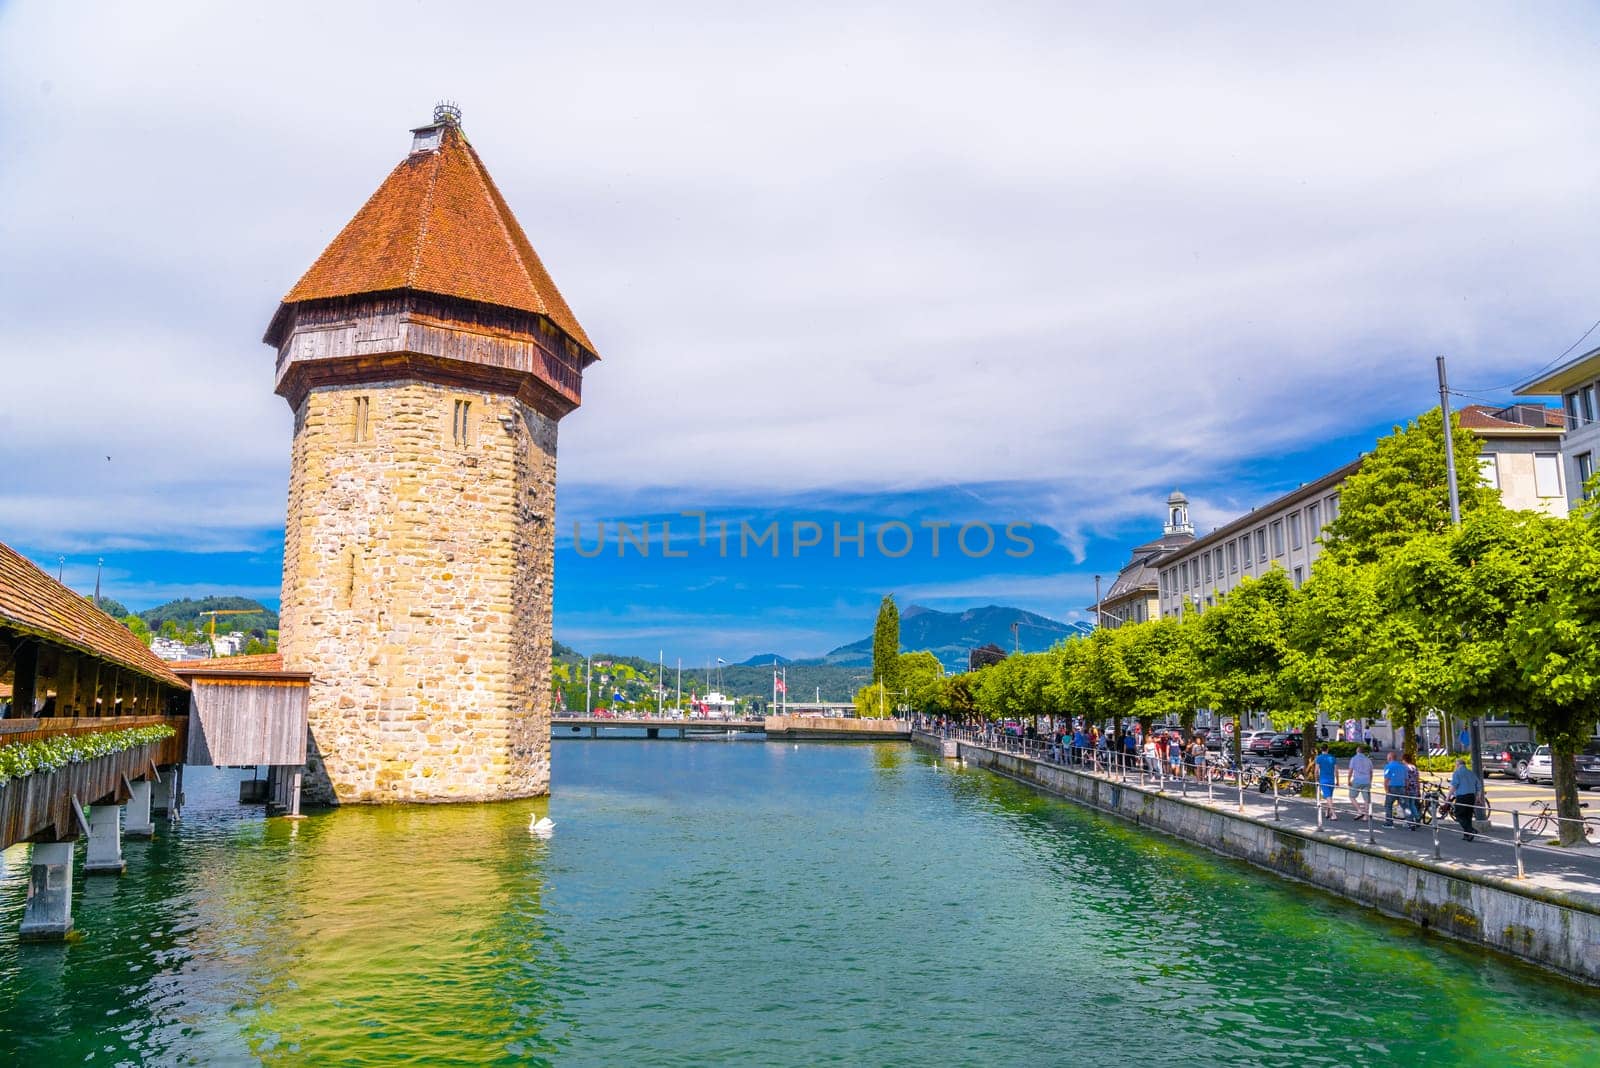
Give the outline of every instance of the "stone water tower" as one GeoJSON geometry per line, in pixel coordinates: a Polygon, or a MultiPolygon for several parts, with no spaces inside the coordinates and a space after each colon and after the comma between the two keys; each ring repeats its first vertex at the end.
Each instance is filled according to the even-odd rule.
{"type": "Polygon", "coordinates": [[[279,638],[285,669],[311,672],[306,800],[314,802],[480,801],[544,794],[549,784],[551,631],[557,422],[579,405],[582,373],[598,356],[460,127],[460,112],[447,104],[414,133],[410,152],[284,298],[263,339],[277,349],[276,390],[295,412],[279,638]]]}

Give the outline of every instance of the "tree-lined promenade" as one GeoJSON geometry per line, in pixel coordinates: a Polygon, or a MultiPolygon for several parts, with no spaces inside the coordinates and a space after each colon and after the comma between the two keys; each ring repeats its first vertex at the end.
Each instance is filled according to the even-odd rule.
{"type": "MultiPolygon", "coordinates": [[[[1442,418],[1436,409],[1385,437],[1344,486],[1339,516],[1324,534],[1324,551],[1301,590],[1279,568],[1243,582],[1205,611],[1100,630],[1038,654],[1019,654],[973,674],[928,678],[905,656],[877,675],[911,707],[960,719],[1073,719],[1108,724],[1118,743],[1131,722],[1175,718],[1188,730],[1201,707],[1232,721],[1236,761],[1243,715],[1261,712],[1280,730],[1313,728],[1321,714],[1335,720],[1388,718],[1413,753],[1417,725],[1430,711],[1457,720],[1493,715],[1528,724],[1550,745],[1563,845],[1583,842],[1574,760],[1600,715],[1600,516],[1592,502],[1567,518],[1506,509],[1493,490],[1469,478],[1459,486],[1462,524],[1452,525],[1442,418]]],[[[1470,433],[1452,434],[1457,471],[1477,472],[1476,446],[1470,433]]],[[[862,691],[863,713],[884,695],[862,691]]]]}

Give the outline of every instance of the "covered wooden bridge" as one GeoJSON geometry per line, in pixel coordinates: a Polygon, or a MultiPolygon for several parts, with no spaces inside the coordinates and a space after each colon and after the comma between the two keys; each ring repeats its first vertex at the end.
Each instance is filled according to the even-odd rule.
{"type": "Polygon", "coordinates": [[[153,817],[175,809],[181,796],[178,781],[187,741],[189,686],[125,627],[0,543],[0,781],[0,849],[21,842],[33,842],[28,900],[21,926],[23,937],[63,937],[71,927],[70,905],[75,839],[86,837],[86,872],[122,872],[121,836],[154,834],[153,817]]]}

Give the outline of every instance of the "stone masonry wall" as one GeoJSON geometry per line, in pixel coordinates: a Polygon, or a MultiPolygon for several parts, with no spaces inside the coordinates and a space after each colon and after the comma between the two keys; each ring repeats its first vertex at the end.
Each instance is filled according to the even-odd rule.
{"type": "Polygon", "coordinates": [[[510,397],[411,381],[313,389],[296,412],[288,506],[280,643],[286,669],[312,672],[308,712],[311,733],[304,796],[312,803],[492,800],[545,794],[549,784],[549,692],[557,424],[510,397]],[[458,441],[457,402],[465,402],[466,441],[458,441]],[[364,436],[357,399],[365,398],[364,436]]]}

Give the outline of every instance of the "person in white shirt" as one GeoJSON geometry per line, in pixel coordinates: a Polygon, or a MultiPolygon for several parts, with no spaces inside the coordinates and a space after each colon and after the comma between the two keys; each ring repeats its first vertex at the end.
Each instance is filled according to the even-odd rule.
{"type": "Polygon", "coordinates": [[[1349,777],[1348,794],[1350,804],[1355,811],[1354,819],[1359,820],[1368,818],[1370,814],[1372,777],[1374,768],[1369,753],[1368,746],[1362,744],[1351,758],[1348,768],[1349,777]]]}

